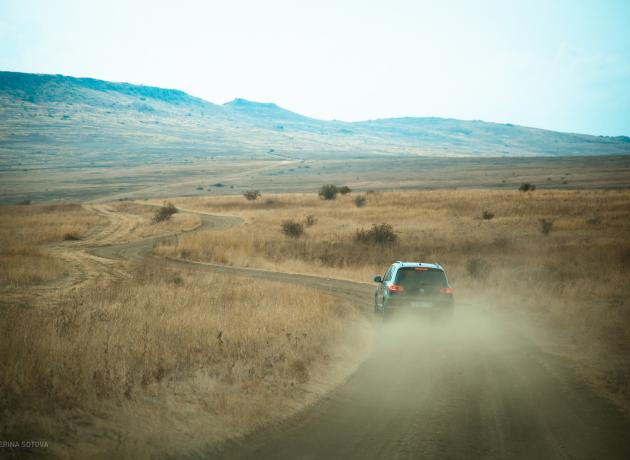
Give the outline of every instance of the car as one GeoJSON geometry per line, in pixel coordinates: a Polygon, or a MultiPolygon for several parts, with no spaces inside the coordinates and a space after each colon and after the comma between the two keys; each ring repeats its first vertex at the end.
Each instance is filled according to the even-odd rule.
{"type": "Polygon", "coordinates": [[[399,311],[413,311],[449,317],[453,315],[454,303],[453,289],[449,283],[444,268],[436,263],[410,262],[397,261],[391,265],[384,275],[374,277],[374,282],[378,283],[374,298],[374,310],[384,318],[399,311]]]}

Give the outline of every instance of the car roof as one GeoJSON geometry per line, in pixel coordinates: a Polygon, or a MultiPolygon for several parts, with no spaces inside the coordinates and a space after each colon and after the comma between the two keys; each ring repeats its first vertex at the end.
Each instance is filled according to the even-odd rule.
{"type": "Polygon", "coordinates": [[[393,264],[397,265],[399,268],[408,267],[421,267],[434,269],[441,270],[443,271],[443,267],[439,264],[435,263],[415,262],[408,262],[398,261],[393,264]]]}

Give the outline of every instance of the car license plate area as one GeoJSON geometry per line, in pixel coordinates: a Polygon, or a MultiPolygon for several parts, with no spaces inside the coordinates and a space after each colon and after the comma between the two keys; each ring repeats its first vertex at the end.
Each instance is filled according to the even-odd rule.
{"type": "Polygon", "coordinates": [[[433,307],[433,303],[432,302],[424,301],[414,301],[411,305],[413,308],[422,309],[432,308],[433,307]]]}

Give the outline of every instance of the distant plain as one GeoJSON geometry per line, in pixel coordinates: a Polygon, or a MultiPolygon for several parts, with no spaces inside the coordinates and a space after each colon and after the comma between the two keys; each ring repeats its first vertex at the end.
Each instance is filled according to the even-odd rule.
{"type": "Polygon", "coordinates": [[[345,184],[358,191],[404,189],[485,188],[515,190],[524,182],[534,183],[538,188],[559,189],[604,188],[630,188],[630,156],[612,156],[607,157],[517,158],[392,158],[382,157],[348,160],[246,160],[235,158],[199,160],[182,164],[152,164],[123,168],[69,167],[45,169],[38,168],[0,172],[0,204],[11,204],[27,200],[42,202],[54,200],[97,200],[101,201],[125,199],[166,198],[177,196],[207,196],[239,194],[251,188],[274,193],[315,191],[324,183],[345,184]]]}

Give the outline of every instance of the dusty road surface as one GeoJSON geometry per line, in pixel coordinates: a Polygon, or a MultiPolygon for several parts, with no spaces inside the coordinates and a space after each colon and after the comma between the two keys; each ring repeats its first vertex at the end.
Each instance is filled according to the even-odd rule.
{"type": "Polygon", "coordinates": [[[630,458],[630,426],[618,412],[578,383],[568,369],[489,317],[481,314],[472,306],[463,306],[453,324],[443,325],[417,319],[403,319],[380,328],[372,355],[344,385],[319,404],[274,429],[269,429],[200,456],[208,458],[247,459],[624,459],[630,458]]]}
{"type": "MultiPolygon", "coordinates": [[[[582,383],[562,360],[543,351],[509,325],[478,306],[460,300],[454,320],[447,324],[420,317],[402,317],[377,326],[372,354],[348,381],[319,403],[278,425],[264,429],[245,438],[186,455],[181,458],[310,460],[315,459],[463,459],[630,459],[630,423],[624,415],[582,383]]],[[[177,261],[169,261],[190,268],[241,274],[312,286],[360,302],[369,312],[372,287],[366,284],[309,276],[177,261]]],[[[155,239],[98,248],[92,252],[102,257],[139,259],[148,255],[155,239]]],[[[238,224],[237,220],[203,215],[205,227],[223,227],[238,224]]]]}

